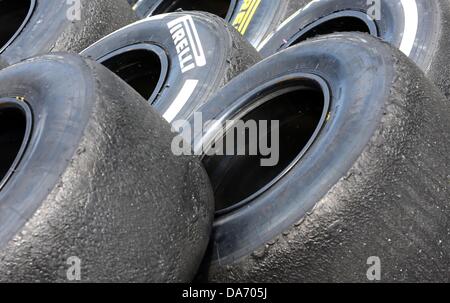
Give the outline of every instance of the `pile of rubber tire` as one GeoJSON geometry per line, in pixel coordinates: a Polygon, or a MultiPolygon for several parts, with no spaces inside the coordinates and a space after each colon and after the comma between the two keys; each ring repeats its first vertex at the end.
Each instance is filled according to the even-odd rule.
{"type": "MultiPolygon", "coordinates": [[[[450,0],[313,0],[132,0],[0,0],[0,282],[64,282],[70,280],[105,282],[363,282],[380,279],[384,282],[449,282],[450,259],[450,105],[450,0]],[[216,139],[228,136],[222,123],[207,123],[185,139],[190,148],[180,156],[173,152],[174,141],[182,131],[180,120],[194,125],[199,113],[204,121],[279,121],[279,159],[274,166],[261,166],[266,154],[230,156],[203,152],[205,144],[211,149],[216,139]]],[[[259,129],[260,137],[267,139],[270,131],[259,129]]]]}

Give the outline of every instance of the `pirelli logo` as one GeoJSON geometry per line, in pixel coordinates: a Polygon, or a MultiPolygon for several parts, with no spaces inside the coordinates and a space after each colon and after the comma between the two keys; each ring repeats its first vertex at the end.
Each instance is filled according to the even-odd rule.
{"type": "Polygon", "coordinates": [[[239,12],[232,24],[237,30],[237,31],[243,35],[245,34],[247,30],[249,25],[253,18],[261,2],[261,0],[244,0],[244,1],[239,10],[239,12]]]}
{"type": "Polygon", "coordinates": [[[206,59],[200,38],[193,20],[191,16],[186,15],[171,21],[167,24],[173,39],[177,52],[182,73],[185,73],[197,67],[201,67],[206,65],[206,59]]]}

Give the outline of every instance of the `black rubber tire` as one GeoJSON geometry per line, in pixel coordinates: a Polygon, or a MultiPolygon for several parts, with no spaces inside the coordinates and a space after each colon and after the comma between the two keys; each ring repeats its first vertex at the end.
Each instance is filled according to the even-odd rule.
{"type": "MultiPolygon", "coordinates": [[[[186,282],[193,278],[203,257],[209,238],[214,209],[212,193],[207,176],[199,160],[191,157],[176,157],[171,151],[171,127],[134,90],[104,67],[92,61],[84,61],[80,56],[57,53],[31,59],[0,71],[0,115],[9,107],[21,108],[27,113],[29,136],[25,136],[24,151],[17,156],[18,163],[12,165],[9,173],[1,175],[0,203],[0,282],[67,282],[68,258],[75,256],[81,260],[81,279],[85,282],[186,282]]],[[[8,128],[3,128],[1,136],[3,149],[8,138],[8,128]]],[[[2,149],[2,168],[8,154],[2,149]]]]}
{"type": "Polygon", "coordinates": [[[0,58],[0,70],[8,66],[9,65],[0,58]]]}
{"type": "MultiPolygon", "coordinates": [[[[314,124],[315,137],[303,144],[297,158],[284,164],[286,169],[266,188],[238,207],[216,215],[209,259],[200,278],[217,282],[367,282],[368,258],[377,255],[382,261],[382,281],[448,281],[450,243],[448,239],[449,232],[450,162],[450,110],[444,96],[438,90],[410,60],[396,49],[364,33],[341,33],[310,40],[268,58],[234,79],[201,109],[204,121],[214,120],[223,121],[249,115],[264,102],[289,88],[298,87],[299,95],[290,99],[319,104],[318,98],[308,98],[312,89],[323,94],[319,123],[314,124]]],[[[250,180],[263,179],[268,172],[257,166],[245,167],[236,156],[234,170],[227,158],[203,158],[216,193],[218,180],[229,194],[251,185],[248,176],[257,176],[250,180]]],[[[307,112],[278,106],[274,106],[258,119],[271,120],[283,108],[287,114],[299,112],[298,122],[308,120],[307,112]]],[[[218,124],[210,124],[204,131],[207,145],[218,131],[218,124]]]]}
{"type": "Polygon", "coordinates": [[[104,64],[120,75],[139,92],[170,122],[176,119],[186,119],[222,87],[233,78],[260,60],[260,56],[252,46],[247,42],[231,27],[221,19],[214,15],[202,12],[192,12],[188,13],[172,13],[153,17],[137,22],[106,37],[80,53],[104,64]],[[137,50],[145,50],[153,56],[158,57],[159,65],[153,66],[147,61],[124,61],[122,56],[137,50]],[[183,58],[190,54],[192,59],[182,64],[176,47],[187,41],[189,48],[198,50],[196,54],[192,52],[185,54],[183,58]],[[175,35],[180,31],[185,34],[191,33],[192,39],[178,40],[176,45],[170,29],[168,25],[181,26],[174,34],[175,35]],[[142,67],[148,69],[142,74],[146,77],[153,72],[157,72],[152,78],[154,82],[150,91],[148,83],[152,80],[136,81],[136,75],[140,75],[142,67]],[[130,67],[140,66],[138,71],[130,71],[130,67]],[[124,72],[123,66],[127,67],[124,72]]]}
{"type": "Polygon", "coordinates": [[[263,57],[269,56],[313,34],[328,33],[335,31],[354,31],[363,29],[360,24],[365,24],[366,29],[371,28],[370,32],[374,35],[400,49],[416,63],[441,90],[446,96],[450,97],[450,60],[449,56],[450,50],[450,2],[446,0],[431,1],[427,0],[380,0],[380,19],[372,18],[368,14],[374,12],[374,2],[363,0],[318,0],[295,14],[260,45],[259,50],[263,57]],[[354,18],[338,20],[346,20],[338,26],[329,23],[345,16],[354,18]],[[358,23],[351,23],[347,20],[359,20],[358,23]],[[313,28],[317,32],[312,32],[313,28]]]}
{"type": "Polygon", "coordinates": [[[7,6],[1,10],[0,17],[1,23],[6,22],[4,18],[12,18],[9,6],[18,6],[13,9],[18,12],[21,6],[29,13],[22,23],[18,23],[9,31],[2,25],[3,30],[2,35],[9,36],[16,35],[5,44],[0,46],[0,57],[10,65],[32,57],[50,52],[63,51],[79,52],[99,39],[116,30],[137,20],[136,15],[125,0],[117,0],[113,1],[107,0],[81,0],[80,20],[71,21],[67,16],[77,8],[73,2],[67,1],[29,0],[16,0],[14,1],[3,1],[3,6],[7,6]],[[17,27],[22,24],[20,28],[17,27]]]}
{"type": "Polygon", "coordinates": [[[310,2],[311,0],[228,0],[217,1],[205,0],[192,0],[188,1],[184,0],[139,0],[134,8],[138,16],[143,17],[174,11],[178,9],[193,10],[204,10],[209,12],[218,14],[237,29],[253,46],[257,47],[261,41],[289,16],[294,12],[310,2]],[[228,9],[225,10],[217,8],[219,2],[223,2],[223,6],[228,9]],[[185,3],[179,3],[180,1],[185,3]]]}

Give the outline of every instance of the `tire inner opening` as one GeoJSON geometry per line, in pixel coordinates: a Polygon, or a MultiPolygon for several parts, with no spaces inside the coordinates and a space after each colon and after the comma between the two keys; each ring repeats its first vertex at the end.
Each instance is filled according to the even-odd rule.
{"type": "Polygon", "coordinates": [[[323,22],[319,22],[315,27],[314,25],[310,28],[304,32],[292,42],[291,42],[289,46],[292,46],[311,38],[313,38],[318,36],[330,34],[338,32],[362,32],[372,34],[370,29],[366,22],[359,18],[350,16],[346,16],[344,17],[339,17],[323,22]]]}
{"type": "Polygon", "coordinates": [[[0,0],[0,24],[1,22],[0,31],[0,49],[2,49],[15,35],[19,30],[26,20],[29,12],[31,8],[32,4],[31,0],[0,0]]]}
{"type": "MultiPolygon", "coordinates": [[[[252,120],[257,122],[258,132],[257,141],[259,146],[261,135],[260,121],[264,120],[268,122],[267,132],[262,135],[267,138],[268,146],[272,146],[271,137],[271,121],[279,121],[279,128],[275,128],[279,137],[279,162],[274,166],[261,166],[261,159],[270,158],[261,154],[259,147],[257,156],[249,156],[249,131],[246,131],[245,140],[246,156],[205,156],[203,161],[212,183],[216,201],[216,210],[220,213],[231,211],[243,205],[254,196],[265,191],[293,165],[298,161],[301,154],[307,147],[320,127],[325,108],[324,95],[321,88],[316,84],[297,87],[293,90],[274,97],[248,113],[242,120],[246,122],[252,120]]],[[[235,147],[238,138],[236,129],[231,129],[225,134],[223,142],[226,147],[226,138],[234,133],[235,147]]]]}
{"type": "Polygon", "coordinates": [[[4,179],[7,175],[16,160],[19,156],[19,153],[24,142],[27,128],[27,122],[26,115],[23,110],[15,106],[9,106],[1,105],[0,108],[0,177],[0,184],[3,184],[4,179]]]}
{"type": "Polygon", "coordinates": [[[178,10],[189,11],[202,11],[211,13],[225,19],[227,17],[231,4],[231,0],[174,0],[172,1],[163,1],[155,11],[155,14],[159,14],[171,12],[174,12],[178,10]]]}
{"type": "Polygon", "coordinates": [[[147,100],[149,100],[158,86],[162,71],[162,66],[161,61],[158,55],[150,50],[140,49],[136,49],[121,53],[102,62],[102,64],[113,72],[138,92],[143,97],[147,100]]]}

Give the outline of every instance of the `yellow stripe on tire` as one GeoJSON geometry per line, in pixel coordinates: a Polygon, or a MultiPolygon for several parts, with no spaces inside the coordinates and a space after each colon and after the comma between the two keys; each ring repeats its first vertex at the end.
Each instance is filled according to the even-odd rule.
{"type": "Polygon", "coordinates": [[[232,24],[238,31],[240,33],[243,35],[245,34],[247,30],[249,25],[253,18],[261,2],[261,0],[244,0],[243,4],[242,4],[238,14],[232,24]]]}

